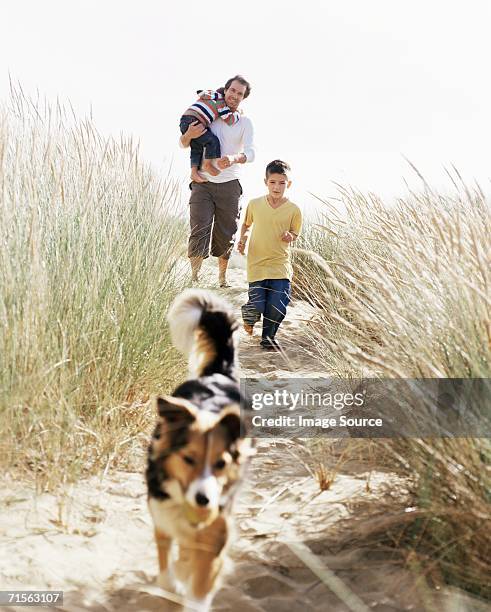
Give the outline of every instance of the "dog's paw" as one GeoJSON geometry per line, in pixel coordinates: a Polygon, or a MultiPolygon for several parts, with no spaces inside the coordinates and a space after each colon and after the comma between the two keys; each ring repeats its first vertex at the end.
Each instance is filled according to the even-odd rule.
{"type": "Polygon", "coordinates": [[[164,590],[171,592],[176,593],[177,589],[177,584],[175,579],[173,575],[168,571],[162,572],[158,575],[156,582],[158,586],[164,590]]]}
{"type": "Polygon", "coordinates": [[[203,598],[198,599],[186,597],[184,604],[184,608],[183,612],[209,612],[214,594],[210,593],[203,598]]]}

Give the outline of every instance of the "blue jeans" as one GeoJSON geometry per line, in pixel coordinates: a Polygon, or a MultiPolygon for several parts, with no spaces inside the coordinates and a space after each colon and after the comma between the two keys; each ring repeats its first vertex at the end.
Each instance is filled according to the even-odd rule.
{"type": "Polygon", "coordinates": [[[253,325],[259,321],[263,316],[263,325],[261,346],[269,346],[274,339],[280,325],[286,314],[286,310],[291,298],[291,282],[287,279],[266,279],[249,283],[248,302],[242,306],[242,315],[244,323],[248,325],[253,325]]]}
{"type": "MultiPolygon", "coordinates": [[[[215,134],[207,127],[206,130],[200,137],[192,139],[190,142],[190,147],[191,151],[190,155],[191,161],[191,167],[200,167],[204,149],[205,151],[205,159],[217,159],[221,157],[221,149],[219,140],[215,134]]],[[[182,115],[180,122],[180,130],[183,135],[186,132],[190,124],[198,121],[196,117],[189,115],[182,115]]]]}

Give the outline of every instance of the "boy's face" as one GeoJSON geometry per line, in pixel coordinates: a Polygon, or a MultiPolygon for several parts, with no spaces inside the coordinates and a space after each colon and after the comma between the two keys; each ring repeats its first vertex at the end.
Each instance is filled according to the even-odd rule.
{"type": "Polygon", "coordinates": [[[239,81],[235,80],[234,79],[228,89],[225,89],[224,94],[225,103],[232,111],[236,111],[239,105],[244,98],[244,95],[246,91],[246,86],[241,84],[239,81]]]}
{"type": "Polygon", "coordinates": [[[282,198],[287,188],[291,187],[291,181],[286,174],[273,173],[265,178],[265,183],[268,189],[270,195],[273,199],[277,199],[282,198]]]}

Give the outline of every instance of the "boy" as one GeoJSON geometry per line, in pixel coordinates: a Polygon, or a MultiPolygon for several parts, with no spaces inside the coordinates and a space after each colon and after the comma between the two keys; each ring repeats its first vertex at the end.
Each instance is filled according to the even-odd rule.
{"type": "Polygon", "coordinates": [[[290,300],[291,280],[293,271],[290,259],[289,245],[298,237],[301,230],[302,216],[300,208],[283,196],[291,184],[289,174],[291,170],[288,164],[280,160],[273,160],[266,168],[265,183],[268,189],[268,195],[249,201],[238,245],[238,251],[243,254],[246,246],[248,230],[252,226],[247,262],[247,273],[249,285],[248,302],[241,307],[245,331],[252,336],[254,324],[263,316],[263,323],[261,347],[266,350],[276,350],[280,348],[275,339],[278,329],[286,314],[286,309],[290,300]]]}
{"type": "Polygon", "coordinates": [[[216,177],[220,172],[211,162],[221,157],[221,150],[220,143],[217,137],[209,128],[210,124],[216,119],[221,118],[229,125],[233,125],[240,120],[240,112],[231,110],[226,104],[224,98],[224,89],[220,87],[217,91],[207,90],[197,92],[199,99],[186,110],[180,120],[180,130],[182,135],[186,132],[190,124],[199,121],[206,130],[202,135],[191,140],[190,144],[191,150],[191,180],[200,183],[206,182],[206,179],[202,178],[198,171],[203,157],[203,149],[205,149],[205,158],[202,165],[202,170],[216,177]]]}

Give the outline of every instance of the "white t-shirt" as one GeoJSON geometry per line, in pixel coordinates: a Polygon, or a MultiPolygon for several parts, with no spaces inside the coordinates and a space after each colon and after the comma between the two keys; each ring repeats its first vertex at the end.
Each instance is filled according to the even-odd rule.
{"type": "MultiPolygon", "coordinates": [[[[239,121],[231,126],[220,119],[213,121],[210,126],[211,131],[218,137],[221,147],[221,155],[236,155],[240,153],[245,153],[248,164],[254,160],[255,154],[253,127],[251,120],[247,117],[242,115],[239,121]]],[[[220,172],[218,176],[212,176],[202,171],[202,173],[210,182],[217,183],[221,183],[240,178],[240,167],[243,165],[236,163],[220,172]]]]}

